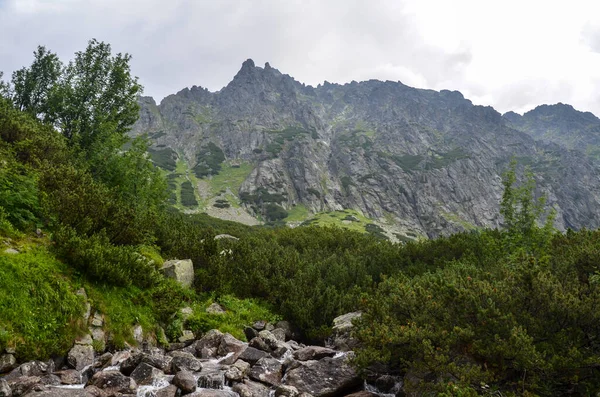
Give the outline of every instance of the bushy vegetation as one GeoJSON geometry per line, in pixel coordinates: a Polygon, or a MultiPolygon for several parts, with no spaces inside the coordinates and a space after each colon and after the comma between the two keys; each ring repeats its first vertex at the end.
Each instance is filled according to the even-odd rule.
{"type": "MultiPolygon", "coordinates": [[[[0,349],[16,347],[19,359],[40,358],[63,353],[85,328],[81,323],[82,299],[74,293],[84,285],[95,308],[106,315],[106,326],[116,348],[132,341],[131,326],[141,324],[146,335],[159,334],[158,324],[174,338],[184,325],[200,333],[216,326],[239,337],[243,326],[257,319],[291,321],[308,342],[323,341],[335,316],[361,308],[363,314],[354,334],[361,343],[354,362],[367,373],[377,368],[407,376],[406,391],[444,395],[592,395],[600,389],[600,231],[556,233],[552,226],[552,211],[546,212],[543,201],[533,199],[533,177],[525,175],[519,185],[515,165],[504,176],[505,193],[500,206],[505,230],[476,230],[430,241],[410,241],[398,245],[379,238],[383,231],[353,210],[316,215],[303,226],[294,228],[251,227],[214,219],[202,214],[186,215],[166,206],[168,184],[147,156],[148,143],[142,139],[128,140],[126,133],[136,111],[135,96],[141,88],[129,73],[127,55],[111,56],[109,46],[93,41],[65,67],[54,54],[39,48],[33,65],[15,73],[11,87],[1,87],[0,109],[0,236],[6,245],[19,247],[19,253],[0,252],[0,349]],[[163,258],[191,258],[196,268],[195,291],[185,289],[157,274],[163,258]],[[208,314],[204,309],[214,301],[227,309],[223,315],[208,314]],[[356,230],[313,226],[343,223],[356,230]],[[178,310],[189,305],[194,313],[184,319],[178,310]],[[238,240],[214,237],[224,233],[236,236],[238,240]],[[38,227],[49,237],[34,234],[38,227]],[[107,103],[122,104],[114,110],[107,103]]],[[[241,195],[243,202],[265,211],[274,223],[289,215],[280,205],[286,195],[259,190],[241,195]]],[[[208,144],[202,154],[200,175],[218,173],[224,158],[216,145],[208,144]]],[[[421,165],[426,159],[410,155],[390,158],[407,170],[421,165]]],[[[439,156],[433,167],[460,159],[462,153],[455,151],[439,156]]],[[[296,208],[289,217],[301,217],[307,209],[296,208]]],[[[284,144],[288,137],[282,131],[277,138],[284,144]]],[[[195,198],[191,182],[185,189],[195,198]]]]}
{"type": "Polygon", "coordinates": [[[221,169],[221,164],[224,162],[225,158],[223,151],[218,146],[211,142],[204,146],[201,147],[197,155],[197,163],[193,170],[196,176],[200,178],[219,173],[221,169]]]}

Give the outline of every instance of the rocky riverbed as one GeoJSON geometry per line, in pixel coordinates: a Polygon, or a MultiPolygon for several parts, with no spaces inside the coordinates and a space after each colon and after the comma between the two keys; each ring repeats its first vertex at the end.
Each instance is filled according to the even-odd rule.
{"type": "Polygon", "coordinates": [[[12,360],[0,364],[0,371],[10,369],[0,380],[0,397],[52,397],[56,396],[79,397],[101,397],[135,395],[142,397],[172,397],[179,396],[202,397],[299,397],[401,395],[402,384],[398,379],[385,375],[373,380],[373,385],[367,384],[349,363],[354,354],[346,349],[353,344],[342,336],[347,319],[342,318],[336,328],[342,332],[331,339],[332,347],[306,346],[291,339],[293,334],[285,321],[276,326],[259,321],[245,330],[248,343],[216,330],[211,330],[198,339],[182,343],[171,343],[168,348],[147,347],[95,354],[89,345],[76,344],[66,357],[45,362],[35,361],[18,365],[12,360]]]}

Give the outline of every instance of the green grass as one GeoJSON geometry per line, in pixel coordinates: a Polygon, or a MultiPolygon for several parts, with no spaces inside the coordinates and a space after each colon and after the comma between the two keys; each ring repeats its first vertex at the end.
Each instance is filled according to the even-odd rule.
{"type": "Polygon", "coordinates": [[[306,224],[322,226],[332,226],[339,227],[364,233],[366,225],[371,224],[373,221],[366,217],[356,210],[347,209],[342,211],[324,212],[318,213],[304,223],[306,224]],[[359,221],[343,222],[348,215],[354,216],[359,221]]]}
{"type": "Polygon", "coordinates": [[[239,167],[235,167],[230,164],[222,166],[222,169],[208,181],[213,195],[217,195],[222,190],[228,188],[237,196],[241,185],[248,176],[255,166],[249,163],[240,163],[239,167]]]}
{"type": "Polygon", "coordinates": [[[288,216],[283,220],[286,222],[300,222],[306,220],[310,215],[310,214],[307,208],[302,204],[300,204],[293,207],[288,211],[288,216]]]}
{"type": "Polygon", "coordinates": [[[452,223],[457,224],[463,227],[466,231],[472,230],[476,230],[477,228],[476,226],[469,222],[459,217],[457,214],[453,213],[445,212],[441,212],[442,216],[448,221],[452,223]]]}
{"type": "Polygon", "coordinates": [[[229,295],[225,295],[217,298],[211,297],[204,301],[193,305],[194,313],[185,323],[185,327],[193,331],[196,335],[200,335],[212,329],[219,329],[220,331],[229,333],[240,340],[246,340],[243,330],[246,326],[250,325],[256,321],[263,320],[273,323],[282,318],[276,315],[265,305],[256,300],[250,299],[239,299],[229,295]],[[206,308],[214,302],[218,303],[227,311],[223,314],[211,314],[206,312],[206,308]]]}
{"type": "Polygon", "coordinates": [[[78,287],[68,277],[69,273],[68,268],[57,260],[43,247],[36,247],[27,252],[16,254],[8,254],[0,253],[0,352],[7,346],[16,348],[18,360],[44,359],[54,354],[62,354],[71,346],[75,337],[81,335],[83,327],[81,316],[83,309],[82,299],[74,293],[78,287]]]}

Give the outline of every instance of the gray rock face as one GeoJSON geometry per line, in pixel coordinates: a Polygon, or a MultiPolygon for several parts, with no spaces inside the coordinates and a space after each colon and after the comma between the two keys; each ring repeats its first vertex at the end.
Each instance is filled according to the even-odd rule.
{"type": "Polygon", "coordinates": [[[183,286],[189,288],[193,286],[194,274],[194,269],[192,261],[188,259],[189,260],[175,260],[165,261],[161,269],[160,270],[162,274],[169,278],[172,278],[183,286]]]}
{"type": "Polygon", "coordinates": [[[130,377],[139,385],[152,385],[156,379],[158,379],[164,376],[164,372],[142,361],[131,374],[130,377]]]}
{"type": "Polygon", "coordinates": [[[249,373],[250,378],[273,386],[278,386],[281,382],[283,374],[283,366],[277,359],[266,357],[259,360],[251,369],[249,373]]]}
{"type": "Polygon", "coordinates": [[[9,397],[13,394],[12,393],[11,389],[7,381],[3,379],[0,379],[0,397],[9,397]]]}
{"type": "Polygon", "coordinates": [[[13,354],[4,354],[0,356],[0,374],[11,371],[11,370],[15,368],[16,364],[16,360],[13,354]]]}
{"type": "Polygon", "coordinates": [[[122,393],[127,394],[134,392],[137,387],[136,382],[131,378],[124,375],[118,371],[102,371],[97,373],[96,373],[88,383],[88,385],[95,386],[105,391],[110,394],[122,393]]]}
{"type": "MultiPolygon", "coordinates": [[[[446,234],[475,227],[498,227],[502,222],[499,213],[499,203],[503,189],[500,177],[512,157],[533,166],[539,188],[537,193],[548,195],[548,204],[557,209],[557,227],[562,228],[597,228],[600,224],[600,188],[597,183],[600,173],[595,165],[588,161],[576,145],[571,153],[554,140],[538,141],[538,135],[515,130],[518,122],[502,116],[490,107],[475,106],[458,92],[415,89],[396,82],[369,81],[342,85],[326,83],[317,87],[306,86],[271,67],[258,67],[251,62],[245,62],[240,71],[226,87],[215,94],[196,86],[166,97],[158,106],[151,98],[142,98],[140,117],[131,134],[149,133],[154,151],[169,150],[176,156],[180,152],[191,166],[208,167],[201,152],[210,142],[221,149],[228,162],[256,164],[238,190],[247,212],[269,218],[269,203],[287,209],[302,204],[312,213],[350,208],[397,230],[402,239],[446,234]],[[263,200],[265,191],[277,204],[263,200]]],[[[599,125],[593,115],[583,114],[577,126],[599,125]]],[[[571,117],[569,112],[558,113],[560,119],[571,117]]]]}
{"type": "Polygon", "coordinates": [[[94,351],[92,345],[75,345],[68,353],[67,359],[70,365],[77,370],[80,370],[87,366],[92,364],[94,359],[94,351]]]}
{"type": "Polygon", "coordinates": [[[187,394],[195,391],[197,387],[197,382],[192,373],[187,371],[178,371],[175,375],[171,383],[181,389],[184,394],[187,394]]]}
{"type": "Polygon", "coordinates": [[[332,334],[328,340],[328,346],[341,351],[351,351],[356,347],[357,343],[356,339],[352,338],[351,333],[353,326],[354,328],[353,321],[361,317],[361,312],[352,312],[336,317],[333,321],[332,334]]]}
{"type": "Polygon", "coordinates": [[[345,358],[325,358],[319,361],[309,361],[298,367],[287,372],[284,384],[296,387],[299,392],[307,392],[317,397],[339,395],[361,389],[362,381],[353,368],[347,362],[345,358]]]}
{"type": "Polygon", "coordinates": [[[308,346],[294,352],[293,357],[300,361],[316,360],[320,360],[321,358],[328,357],[333,357],[337,352],[334,350],[329,348],[318,346],[308,346]]]}

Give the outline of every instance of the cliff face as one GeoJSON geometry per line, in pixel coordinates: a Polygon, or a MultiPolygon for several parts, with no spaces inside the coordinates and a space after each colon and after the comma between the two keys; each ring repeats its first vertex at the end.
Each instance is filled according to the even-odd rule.
{"type": "Polygon", "coordinates": [[[230,83],[220,91],[213,93],[196,86],[167,97],[158,105],[150,98],[141,98],[141,114],[132,134],[148,133],[155,151],[185,160],[200,179],[197,192],[202,196],[202,182],[218,176],[223,164],[246,165],[249,171],[234,192],[251,214],[276,219],[279,207],[289,211],[300,206],[312,213],[352,209],[393,228],[403,236],[426,235],[430,237],[476,227],[497,227],[501,221],[498,212],[502,192],[501,175],[513,156],[521,164],[530,165],[535,174],[539,194],[546,194],[549,205],[557,210],[557,228],[594,228],[600,226],[600,200],[599,171],[591,160],[583,159],[580,153],[552,140],[534,140],[542,136],[525,132],[516,114],[502,116],[491,107],[475,106],[458,92],[414,89],[397,82],[368,81],[341,85],[326,83],[317,87],[306,86],[266,64],[262,69],[248,59],[230,83]]]}

